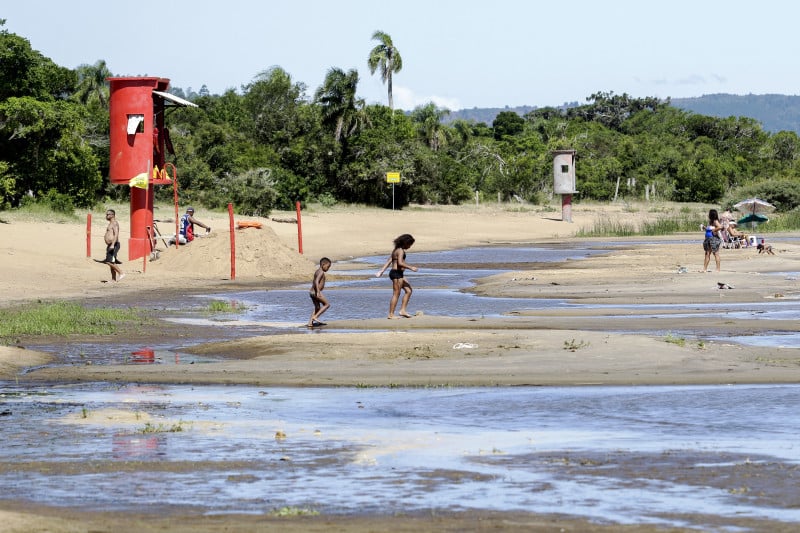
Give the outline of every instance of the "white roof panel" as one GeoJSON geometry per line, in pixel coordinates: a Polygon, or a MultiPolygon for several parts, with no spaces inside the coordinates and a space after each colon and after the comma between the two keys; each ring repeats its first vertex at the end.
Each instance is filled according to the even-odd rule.
{"type": "Polygon", "coordinates": [[[180,106],[191,107],[199,107],[198,105],[177,96],[165,92],[153,90],[152,92],[157,95],[180,106]]]}

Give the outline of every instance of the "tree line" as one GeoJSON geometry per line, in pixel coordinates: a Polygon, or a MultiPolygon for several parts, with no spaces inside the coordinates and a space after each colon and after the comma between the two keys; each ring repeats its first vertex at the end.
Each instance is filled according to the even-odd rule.
{"type": "Polygon", "coordinates": [[[769,132],[790,131],[800,134],[800,95],[764,94],[757,94],[737,95],[720,93],[688,98],[673,98],[671,104],[682,109],[696,113],[720,117],[739,115],[751,117],[757,119],[764,129],[769,132]]]}
{"type": "MultiPolygon", "coordinates": [[[[219,95],[174,88],[172,92],[199,105],[201,109],[179,108],[169,113],[168,124],[183,199],[215,209],[232,201],[240,213],[266,216],[271,210],[292,208],[296,202],[357,203],[380,206],[420,204],[459,204],[480,197],[543,203],[551,200],[553,183],[552,155],[555,150],[576,149],[577,200],[643,199],[721,203],[736,201],[740,195],[760,194],[784,211],[800,204],[799,168],[800,140],[794,131],[765,132],[756,120],[742,117],[717,118],[683,111],[656,97],[638,98],[606,92],[591,94],[583,105],[535,109],[522,116],[512,111],[501,111],[491,124],[464,120],[446,121],[449,111],[429,103],[407,112],[392,108],[392,76],[402,70],[402,57],[387,33],[374,32],[375,47],[365,53],[366,67],[387,85],[388,105],[368,105],[358,95],[359,71],[332,67],[313,93],[281,67],[268,68],[243,87],[219,95]],[[394,187],[386,182],[386,172],[400,172],[403,181],[394,187]]],[[[0,207],[9,208],[29,202],[48,202],[53,205],[87,207],[104,200],[124,200],[130,192],[108,182],[108,68],[103,60],[73,69],[63,68],[33,49],[25,38],[3,30],[0,34],[0,207]]],[[[157,191],[167,200],[171,191],[157,191]]]]}

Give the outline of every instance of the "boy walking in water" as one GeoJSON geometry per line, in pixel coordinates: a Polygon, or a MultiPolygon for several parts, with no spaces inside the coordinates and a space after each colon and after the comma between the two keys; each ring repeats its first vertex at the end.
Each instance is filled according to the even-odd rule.
{"type": "Polygon", "coordinates": [[[324,257],[320,259],[319,266],[314,275],[309,294],[314,306],[314,310],[311,315],[308,323],[308,327],[314,327],[326,325],[325,323],[318,321],[319,317],[329,309],[330,305],[323,293],[326,279],[326,273],[332,264],[330,258],[324,257]]]}

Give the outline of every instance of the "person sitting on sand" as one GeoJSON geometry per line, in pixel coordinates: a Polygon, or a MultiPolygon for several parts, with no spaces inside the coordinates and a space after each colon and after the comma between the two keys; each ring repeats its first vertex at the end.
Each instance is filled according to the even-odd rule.
{"type": "Polygon", "coordinates": [[[404,234],[397,237],[394,241],[394,249],[387,261],[376,275],[376,277],[380,277],[387,268],[391,267],[388,277],[392,280],[393,286],[393,293],[390,302],[388,318],[393,319],[398,318],[395,314],[395,309],[399,299],[401,290],[404,292],[399,313],[399,317],[411,318],[407,311],[407,306],[413,291],[411,286],[408,281],[404,278],[404,272],[407,268],[417,273],[418,268],[410,265],[405,262],[406,256],[406,251],[413,245],[415,241],[414,237],[409,234],[404,234]]]}
{"type": "Polygon", "coordinates": [[[195,237],[194,229],[194,225],[197,225],[205,229],[207,234],[211,232],[211,228],[205,224],[194,218],[194,213],[195,211],[193,207],[188,207],[185,214],[180,219],[180,232],[179,242],[182,244],[188,243],[193,241],[195,237]]]}
{"type": "Polygon", "coordinates": [[[773,249],[774,248],[770,245],[765,243],[765,239],[762,238],[758,245],[757,244],[757,249],[759,254],[764,253],[771,255],[775,255],[773,249]]]}

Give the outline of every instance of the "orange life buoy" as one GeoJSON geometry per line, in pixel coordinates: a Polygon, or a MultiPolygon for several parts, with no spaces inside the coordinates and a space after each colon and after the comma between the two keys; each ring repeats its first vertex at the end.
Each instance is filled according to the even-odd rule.
{"type": "Polygon", "coordinates": [[[241,221],[237,222],[237,229],[252,228],[260,229],[262,227],[262,223],[255,221],[241,221]]]}

